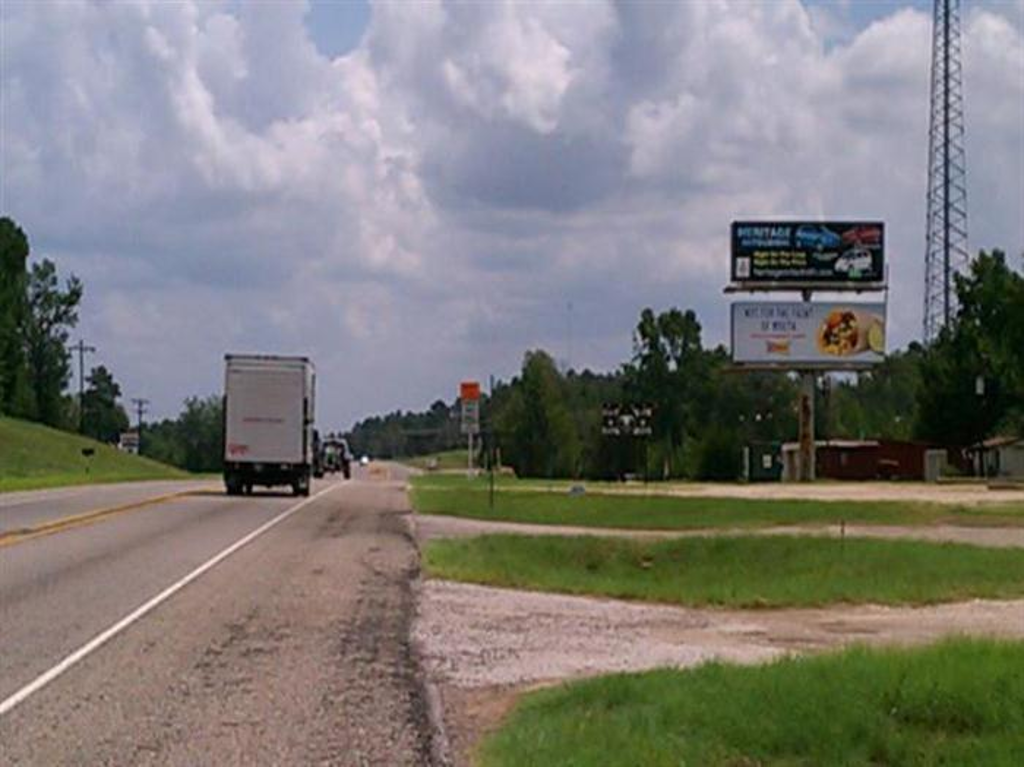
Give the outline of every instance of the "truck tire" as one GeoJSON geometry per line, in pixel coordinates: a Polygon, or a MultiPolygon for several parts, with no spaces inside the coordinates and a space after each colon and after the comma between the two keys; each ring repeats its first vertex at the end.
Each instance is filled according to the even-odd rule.
{"type": "Polygon", "coordinates": [[[308,497],[310,494],[310,476],[307,474],[299,477],[293,482],[293,491],[294,495],[308,497]]]}
{"type": "Polygon", "coordinates": [[[225,486],[227,495],[233,496],[241,494],[243,490],[242,484],[235,476],[229,476],[225,478],[225,486]]]}
{"type": "Polygon", "coordinates": [[[351,463],[345,463],[343,467],[343,473],[344,479],[348,480],[351,479],[351,463]]]}

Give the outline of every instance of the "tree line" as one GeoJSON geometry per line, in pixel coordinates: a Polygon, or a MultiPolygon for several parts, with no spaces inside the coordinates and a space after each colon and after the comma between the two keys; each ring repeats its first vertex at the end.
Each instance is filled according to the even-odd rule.
{"type": "MultiPolygon", "coordinates": [[[[84,293],[82,282],[73,275],[61,281],[55,262],[45,258],[30,265],[29,241],[23,230],[10,218],[4,217],[0,219],[0,413],[65,429],[76,429],[84,417],[87,408],[94,417],[89,424],[104,428],[111,414],[105,410],[113,391],[115,402],[120,393],[105,368],[92,369],[88,395],[79,402],[66,394],[71,375],[70,353],[68,347],[70,332],[78,323],[78,309],[84,293]]],[[[116,416],[126,418],[122,409],[116,416]]]]}
{"type": "MultiPolygon", "coordinates": [[[[31,263],[30,241],[21,227],[10,217],[0,217],[0,414],[37,422],[59,429],[79,432],[104,443],[116,443],[130,425],[122,400],[122,389],[109,368],[102,364],[91,367],[86,374],[80,398],[67,392],[72,376],[73,355],[69,344],[85,293],[82,281],[73,275],[62,279],[54,262],[46,258],[31,263]]],[[[145,428],[141,452],[164,462],[195,471],[213,471],[220,468],[222,418],[220,397],[186,399],[180,416],[150,425],[145,428]]]]}
{"type": "MultiPolygon", "coordinates": [[[[673,308],[660,312],[644,308],[634,329],[632,357],[611,374],[559,369],[551,355],[541,349],[526,352],[519,375],[498,383],[482,403],[487,443],[521,476],[611,478],[631,474],[662,478],[733,479],[740,473],[742,446],[755,442],[777,442],[795,439],[797,383],[793,375],[773,372],[736,372],[724,347],[705,348],[700,323],[694,311],[673,308]],[[603,402],[653,403],[652,435],[647,440],[605,437],[601,432],[601,415],[603,402]]],[[[967,273],[956,278],[957,314],[932,345],[913,344],[891,354],[872,370],[854,375],[821,376],[816,387],[816,434],[821,438],[912,440],[961,449],[994,435],[1024,433],[1024,277],[1008,263],[1005,252],[980,252],[967,273]]],[[[458,403],[435,402],[426,413],[398,413],[363,420],[351,432],[359,450],[387,458],[423,454],[465,445],[458,429],[458,403]]]]}

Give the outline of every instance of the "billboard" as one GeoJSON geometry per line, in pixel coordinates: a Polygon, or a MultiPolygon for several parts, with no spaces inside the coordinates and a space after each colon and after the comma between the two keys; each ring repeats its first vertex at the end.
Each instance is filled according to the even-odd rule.
{"type": "Polygon", "coordinates": [[[884,224],[880,222],[733,222],[731,229],[731,278],[734,283],[759,284],[823,285],[832,289],[877,284],[884,282],[884,224]]]}
{"type": "Polygon", "coordinates": [[[837,369],[865,367],[882,361],[885,353],[886,323],[886,307],[884,303],[794,302],[761,302],[737,302],[732,305],[731,329],[733,361],[740,364],[798,369],[805,368],[837,369]]]}

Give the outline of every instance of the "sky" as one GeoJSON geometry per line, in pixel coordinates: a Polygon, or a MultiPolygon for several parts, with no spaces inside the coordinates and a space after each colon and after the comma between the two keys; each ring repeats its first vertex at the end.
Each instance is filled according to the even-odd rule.
{"type": "MultiPolygon", "coordinates": [[[[931,2],[790,0],[695,0],[673,3],[240,2],[109,2],[0,0],[0,210],[26,229],[34,254],[83,279],[86,291],[73,341],[81,337],[99,350],[88,362],[110,366],[128,397],[147,397],[155,417],[174,416],[185,397],[221,392],[224,352],[306,353],[318,365],[320,425],[332,431],[367,415],[455,399],[459,380],[511,377],[528,349],[543,348],[574,369],[613,370],[632,355],[632,332],[641,309],[693,308],[699,315],[708,346],[728,341],[728,225],[735,219],[878,219],[886,222],[891,349],[921,335],[931,2]]],[[[964,41],[970,248],[1002,247],[1019,266],[1024,243],[1024,0],[965,2],[964,41]]]]}

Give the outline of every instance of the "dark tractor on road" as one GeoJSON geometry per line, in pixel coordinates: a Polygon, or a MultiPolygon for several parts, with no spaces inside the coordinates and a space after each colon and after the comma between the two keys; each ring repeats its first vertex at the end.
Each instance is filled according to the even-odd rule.
{"type": "Polygon", "coordinates": [[[335,473],[340,471],[346,480],[351,478],[351,468],[353,457],[346,439],[336,435],[329,435],[323,439],[321,446],[321,463],[325,472],[335,473]]]}

